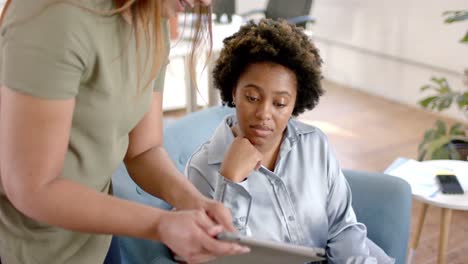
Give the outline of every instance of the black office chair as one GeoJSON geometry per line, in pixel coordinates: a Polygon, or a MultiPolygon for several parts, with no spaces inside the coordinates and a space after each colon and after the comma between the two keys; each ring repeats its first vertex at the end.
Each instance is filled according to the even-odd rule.
{"type": "Polygon", "coordinates": [[[219,23],[222,21],[222,17],[225,16],[227,17],[227,21],[225,21],[229,23],[232,22],[232,15],[235,14],[236,10],[236,1],[234,0],[217,0],[213,1],[213,12],[216,16],[215,22],[219,23]]]}
{"type": "Polygon", "coordinates": [[[286,19],[289,23],[294,24],[298,26],[305,27],[309,23],[314,23],[316,19],[309,15],[311,10],[313,0],[295,0],[291,1],[283,0],[269,0],[266,9],[259,9],[253,10],[240,15],[247,18],[248,17],[257,14],[263,14],[266,18],[277,19],[286,19]]]}

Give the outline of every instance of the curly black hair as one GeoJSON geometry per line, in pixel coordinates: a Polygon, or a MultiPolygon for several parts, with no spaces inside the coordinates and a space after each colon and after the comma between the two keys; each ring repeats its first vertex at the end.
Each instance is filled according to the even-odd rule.
{"type": "Polygon", "coordinates": [[[307,110],[313,109],[317,105],[319,98],[324,92],[321,86],[321,68],[322,60],[319,55],[319,51],[310,40],[301,28],[292,25],[283,20],[276,21],[269,19],[263,19],[256,23],[250,20],[246,25],[242,26],[238,32],[224,40],[224,46],[217,61],[213,71],[214,85],[220,91],[223,104],[234,108],[232,92],[236,85],[238,80],[248,66],[255,63],[270,62],[281,65],[291,70],[295,73],[297,81],[297,97],[292,115],[296,116],[307,110]]]}

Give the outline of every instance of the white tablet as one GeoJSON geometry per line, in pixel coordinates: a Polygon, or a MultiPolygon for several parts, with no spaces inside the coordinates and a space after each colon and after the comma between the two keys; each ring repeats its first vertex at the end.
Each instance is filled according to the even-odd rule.
{"type": "Polygon", "coordinates": [[[301,264],[326,260],[325,259],[325,250],[322,248],[313,248],[278,242],[258,239],[251,237],[244,236],[240,234],[228,233],[223,233],[216,236],[219,240],[235,242],[247,246],[251,249],[250,253],[246,254],[231,256],[220,257],[209,263],[216,264],[247,264],[251,263],[260,264],[264,263],[265,264],[301,264]]]}

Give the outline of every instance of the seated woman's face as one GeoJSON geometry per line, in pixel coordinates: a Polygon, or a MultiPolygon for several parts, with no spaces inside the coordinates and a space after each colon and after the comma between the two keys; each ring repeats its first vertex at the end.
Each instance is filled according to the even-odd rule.
{"type": "Polygon", "coordinates": [[[236,108],[237,116],[239,124],[240,133],[261,151],[268,150],[270,146],[275,146],[281,140],[289,119],[291,117],[295,104],[297,93],[297,80],[294,72],[287,68],[281,65],[273,63],[256,63],[248,66],[238,80],[237,84],[233,91],[233,97],[236,108]]]}

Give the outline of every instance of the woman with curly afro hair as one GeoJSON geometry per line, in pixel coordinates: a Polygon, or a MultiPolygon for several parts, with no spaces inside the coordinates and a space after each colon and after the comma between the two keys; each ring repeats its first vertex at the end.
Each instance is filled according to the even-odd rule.
{"type": "Polygon", "coordinates": [[[223,203],[227,207],[231,209],[234,225],[241,233],[255,237],[326,249],[328,263],[394,263],[392,259],[371,241],[367,239],[366,227],[357,221],[351,203],[351,191],[325,135],[317,128],[297,121],[294,117],[316,106],[323,91],[321,84],[321,60],[318,50],[302,30],[285,22],[264,19],[257,23],[249,22],[232,36],[224,40],[224,47],[213,71],[215,86],[220,90],[223,104],[235,108],[237,113],[226,117],[216,130],[211,140],[201,146],[188,162],[186,173],[191,182],[205,195],[223,203]]]}

